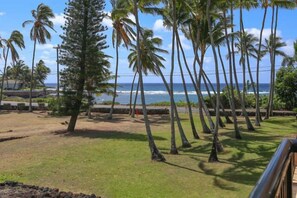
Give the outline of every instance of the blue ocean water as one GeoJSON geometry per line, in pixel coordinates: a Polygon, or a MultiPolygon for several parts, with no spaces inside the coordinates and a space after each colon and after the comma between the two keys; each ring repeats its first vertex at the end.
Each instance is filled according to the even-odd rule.
{"type": "MultiPolygon", "coordinates": [[[[170,101],[168,93],[163,83],[145,83],[144,86],[146,103],[149,104],[165,101],[170,101]]],[[[121,104],[129,104],[130,97],[131,83],[119,83],[117,90],[117,95],[116,102],[119,102],[121,104]]],[[[186,100],[182,83],[174,83],[174,93],[175,101],[184,101],[186,100]]],[[[198,100],[193,84],[187,84],[187,88],[189,97],[192,102],[196,103],[198,100]]],[[[104,94],[99,96],[96,95],[95,98],[96,102],[99,103],[106,101],[111,101],[113,96],[109,96],[104,94]]],[[[269,94],[269,84],[264,84],[264,83],[259,86],[260,90],[260,94],[269,94]]],[[[207,91],[206,86],[202,84],[201,88],[203,95],[207,95],[207,91]]],[[[45,85],[48,87],[56,87],[56,83],[49,83],[45,85]]],[[[141,104],[140,96],[138,96],[137,104],[141,104]]],[[[220,84],[221,90],[225,87],[225,84],[220,84]]],[[[133,91],[135,96],[136,90],[136,84],[133,91]]],[[[242,84],[240,84],[240,88],[242,91],[242,84]]],[[[252,93],[252,88],[248,92],[252,93]]],[[[216,90],[216,85],[214,84],[215,88],[216,90]]]]}

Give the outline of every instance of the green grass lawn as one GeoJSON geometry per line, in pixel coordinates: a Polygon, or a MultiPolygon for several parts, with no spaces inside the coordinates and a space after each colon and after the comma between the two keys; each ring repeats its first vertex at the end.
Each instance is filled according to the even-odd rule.
{"type": "MultiPolygon", "coordinates": [[[[11,180],[37,185],[58,188],[63,191],[83,192],[89,194],[93,193],[103,197],[153,197],[167,197],[174,198],[187,197],[191,198],[202,197],[247,197],[271,158],[282,138],[287,137],[295,137],[297,122],[294,117],[276,117],[262,123],[261,127],[255,132],[246,132],[244,123],[240,123],[243,139],[235,141],[232,125],[227,125],[225,129],[220,129],[220,140],[224,146],[225,152],[219,154],[220,163],[207,163],[211,147],[211,136],[199,133],[201,140],[193,140],[188,121],[186,114],[182,115],[184,129],[193,148],[179,149],[179,155],[168,155],[170,144],[170,127],[168,122],[152,124],[152,129],[158,146],[167,159],[165,163],[151,161],[145,133],[143,128],[135,129],[131,126],[131,131],[120,132],[116,131],[106,132],[100,131],[79,132],[73,135],[53,134],[41,136],[33,136],[19,140],[3,142],[0,143],[0,149],[10,156],[8,161],[0,162],[0,182],[11,180]]],[[[177,144],[181,144],[179,138],[177,144]]]]}

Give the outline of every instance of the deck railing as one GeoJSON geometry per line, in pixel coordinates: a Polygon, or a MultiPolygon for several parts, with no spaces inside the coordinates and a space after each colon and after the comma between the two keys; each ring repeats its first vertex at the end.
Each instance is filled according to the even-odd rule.
{"type": "Polygon", "coordinates": [[[296,162],[297,156],[295,158],[295,152],[297,152],[297,140],[284,139],[279,146],[265,170],[250,195],[250,198],[265,198],[267,197],[288,198],[292,197],[293,192],[292,188],[294,171],[296,166],[296,162]]]}

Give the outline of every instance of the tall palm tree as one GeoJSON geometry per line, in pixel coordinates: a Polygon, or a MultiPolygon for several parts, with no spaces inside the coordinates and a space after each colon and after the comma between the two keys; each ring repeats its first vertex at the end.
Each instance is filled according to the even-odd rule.
{"type": "Polygon", "coordinates": [[[213,141],[211,153],[209,157],[209,162],[217,162],[218,160],[217,154],[218,146],[218,131],[219,127],[220,111],[219,113],[220,107],[220,82],[218,64],[218,60],[216,52],[213,34],[212,30],[212,26],[210,12],[211,0],[207,0],[207,6],[206,13],[208,24],[210,38],[211,44],[212,49],[215,63],[216,83],[217,87],[216,100],[216,118],[215,127],[213,135],[213,141]]]}
{"type": "Polygon", "coordinates": [[[151,159],[157,161],[165,161],[165,159],[157,147],[153,138],[151,129],[147,112],[143,82],[143,66],[141,58],[141,50],[140,46],[141,36],[141,27],[139,21],[139,9],[143,12],[150,12],[151,10],[151,6],[158,4],[161,1],[157,0],[121,0],[121,3],[124,9],[128,10],[131,14],[133,14],[135,18],[136,28],[136,47],[138,56],[137,57],[137,65],[138,69],[137,69],[139,77],[140,89],[142,108],[146,131],[148,139],[150,151],[151,151],[151,159]]]}
{"type": "MultiPolygon", "coordinates": [[[[227,81],[227,77],[223,63],[222,66],[224,74],[225,81],[227,86],[227,90],[229,97],[229,101],[231,109],[234,127],[235,133],[235,138],[237,139],[241,139],[241,137],[238,125],[236,112],[235,109],[235,102],[234,104],[235,99],[234,86],[233,81],[234,83],[233,76],[233,62],[231,58],[230,57],[228,62],[229,66],[229,85],[227,81]]],[[[233,35],[235,34],[229,34],[228,31],[229,28],[232,28],[232,22],[231,24],[232,15],[229,17],[227,14],[227,12],[230,7],[232,2],[228,2],[226,1],[224,2],[220,2],[220,6],[219,6],[222,11],[223,14],[222,14],[221,18],[223,25],[225,37],[225,42],[227,49],[228,55],[230,56],[231,55],[233,51],[232,50],[231,45],[233,45],[232,40],[233,42],[233,35]],[[230,40],[231,37],[231,42],[230,40]]],[[[221,57],[220,49],[221,48],[218,48],[219,56],[221,57]]],[[[222,58],[220,58],[222,63],[222,58]]]]}
{"type": "Polygon", "coordinates": [[[16,46],[20,48],[21,49],[25,48],[24,40],[23,39],[23,35],[18,31],[16,30],[12,32],[9,38],[10,39],[1,39],[1,43],[5,44],[4,45],[4,49],[6,49],[6,50],[3,55],[5,60],[2,78],[1,88],[0,95],[0,105],[1,103],[3,94],[4,82],[5,77],[6,73],[6,69],[8,60],[9,53],[11,54],[11,58],[13,62],[16,62],[19,58],[18,51],[17,53],[16,46]]]}
{"type": "MultiPolygon", "coordinates": [[[[231,34],[232,32],[233,36],[231,36],[231,52],[232,52],[231,56],[232,64],[232,68],[230,68],[230,72],[232,69],[234,73],[235,86],[241,106],[242,113],[245,119],[246,124],[249,131],[254,131],[255,129],[250,120],[247,114],[245,104],[241,95],[240,92],[239,84],[237,74],[236,64],[235,55],[234,50],[235,52],[234,45],[235,40],[234,33],[234,20],[234,16],[233,14],[236,1],[235,2],[231,3],[230,11],[231,9],[231,25],[232,23],[231,30],[231,34]]],[[[240,26],[242,30],[242,22],[240,26]]],[[[230,75],[230,80],[231,78],[231,73],[230,75]]],[[[231,86],[231,81],[230,84],[231,86]]],[[[232,89],[231,92],[233,91],[232,89]]]]}
{"type": "MultiPolygon", "coordinates": [[[[182,10],[182,6],[181,1],[177,0],[172,1],[164,0],[164,9],[160,12],[164,20],[164,26],[169,29],[172,29],[172,36],[171,41],[172,39],[171,56],[171,61],[170,80],[168,89],[170,98],[170,115],[171,137],[171,149],[170,154],[178,154],[176,147],[175,138],[175,127],[174,120],[176,119],[181,137],[182,141],[183,147],[190,147],[191,145],[187,140],[182,128],[176,106],[173,93],[174,91],[173,75],[175,67],[175,46],[178,46],[177,42],[178,34],[178,27],[185,18],[182,10]]],[[[193,130],[194,136],[198,137],[196,130],[192,128],[193,130]]],[[[167,83],[163,79],[165,87],[167,83]]],[[[185,91],[185,84],[183,83],[185,91]]],[[[191,123],[193,123],[193,121],[191,118],[191,123]]],[[[192,127],[195,125],[191,124],[192,127]]],[[[180,59],[177,60],[180,62],[180,59]]],[[[188,103],[189,108],[190,104],[188,103]]]]}
{"type": "Polygon", "coordinates": [[[55,31],[53,27],[54,25],[52,21],[50,19],[55,17],[53,12],[51,8],[41,3],[42,4],[39,4],[36,10],[32,10],[31,12],[32,14],[33,20],[27,20],[21,25],[24,27],[29,24],[33,24],[33,25],[30,32],[30,39],[34,42],[33,53],[32,61],[31,74],[30,88],[29,99],[29,110],[31,113],[32,109],[32,94],[33,84],[34,64],[35,58],[36,46],[37,42],[40,44],[45,44],[48,38],[49,41],[51,39],[51,35],[47,28],[49,28],[54,31],[55,31]]]}
{"type": "Polygon", "coordinates": [[[264,10],[262,22],[259,39],[259,42],[257,54],[256,71],[256,105],[255,122],[255,126],[260,126],[261,119],[260,108],[260,104],[259,85],[260,81],[259,77],[260,70],[260,66],[262,42],[263,33],[265,25],[267,13],[268,7],[268,0],[262,0],[261,3],[262,8],[264,8],[264,10]]]}
{"type": "Polygon", "coordinates": [[[250,64],[250,57],[257,58],[257,52],[256,45],[258,42],[258,38],[253,35],[246,32],[244,32],[235,44],[235,47],[238,49],[233,53],[239,53],[241,54],[239,62],[243,69],[243,88],[242,97],[244,105],[245,103],[245,96],[247,91],[246,80],[246,67],[247,67],[253,90],[255,96],[256,98],[256,91],[252,74],[250,64]],[[245,44],[240,44],[243,43],[245,44]]]}
{"type": "Polygon", "coordinates": [[[272,13],[271,28],[271,44],[270,61],[271,65],[270,80],[271,81],[270,86],[270,90],[269,97],[268,106],[265,117],[267,120],[273,113],[273,107],[275,83],[275,59],[277,55],[276,51],[275,51],[277,46],[276,41],[277,43],[277,35],[276,35],[278,24],[278,12],[280,7],[284,8],[291,9],[296,7],[296,1],[294,0],[284,0],[286,1],[280,0],[271,0],[272,13]]]}
{"type": "Polygon", "coordinates": [[[273,109],[273,101],[274,94],[275,74],[275,63],[273,63],[274,58],[272,57],[279,56],[285,57],[287,56],[285,52],[284,52],[279,48],[286,46],[286,43],[282,41],[280,37],[274,37],[274,35],[270,35],[268,39],[265,39],[263,46],[262,45],[264,54],[265,53],[269,53],[271,62],[271,68],[270,87],[270,91],[269,95],[268,106],[266,110],[265,119],[267,119],[272,115],[273,109]]]}
{"type": "Polygon", "coordinates": [[[110,111],[108,117],[108,119],[112,119],[112,115],[114,107],[116,95],[117,87],[119,59],[119,48],[122,43],[124,44],[127,49],[129,44],[131,44],[131,40],[135,40],[135,33],[132,27],[133,26],[135,26],[135,24],[132,20],[128,18],[128,11],[123,9],[119,9],[120,2],[117,0],[111,0],[111,2],[113,9],[111,13],[111,17],[110,17],[113,22],[112,42],[114,47],[116,48],[116,63],[115,80],[113,97],[110,111]]]}

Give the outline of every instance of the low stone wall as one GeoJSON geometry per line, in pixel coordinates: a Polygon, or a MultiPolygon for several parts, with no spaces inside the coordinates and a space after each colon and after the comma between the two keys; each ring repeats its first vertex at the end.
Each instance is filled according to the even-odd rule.
{"type": "MultiPolygon", "coordinates": [[[[296,113],[292,111],[288,111],[274,110],[273,112],[273,116],[296,116],[296,113]]],[[[248,116],[255,116],[255,110],[251,109],[253,110],[247,109],[247,112],[248,116]]],[[[232,113],[230,109],[228,109],[224,111],[226,112],[228,116],[232,116],[232,113]]],[[[236,114],[237,116],[241,116],[242,115],[242,111],[240,110],[236,110],[236,114]]],[[[209,110],[211,115],[214,116],[215,116],[215,111],[212,109],[209,110]]],[[[260,113],[261,113],[261,116],[265,116],[266,112],[262,110],[260,113]]],[[[221,110],[220,114],[223,115],[223,113],[221,110]]]]}
{"type": "MultiPolygon", "coordinates": [[[[169,109],[165,108],[149,108],[148,107],[147,112],[149,115],[158,114],[169,114],[169,109]]],[[[113,111],[114,114],[129,114],[130,109],[127,107],[121,107],[119,108],[115,107],[113,111]]],[[[92,112],[109,113],[110,111],[110,107],[93,107],[92,110],[92,112]]],[[[135,113],[136,114],[143,114],[142,109],[143,108],[136,108],[135,113]]]]}

